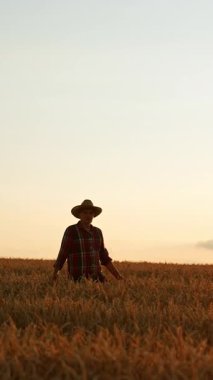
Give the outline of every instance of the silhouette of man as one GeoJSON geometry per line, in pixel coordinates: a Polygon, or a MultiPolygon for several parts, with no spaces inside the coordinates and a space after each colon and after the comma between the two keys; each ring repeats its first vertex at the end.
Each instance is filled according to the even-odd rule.
{"type": "Polygon", "coordinates": [[[118,281],[124,278],[122,276],[113,264],[108,252],[104,245],[104,241],[101,229],[95,227],[91,224],[94,217],[97,217],[102,211],[101,207],[94,206],[91,200],[84,200],[81,204],[72,208],[71,212],[76,218],[80,219],[78,223],[67,227],[63,236],[60,249],[56,260],[54,266],[53,281],[56,281],[58,273],[62,268],[67,259],[69,277],[75,281],[79,281],[83,278],[90,278],[95,281],[105,282],[106,278],[101,271],[101,265],[104,265],[118,281]]]}

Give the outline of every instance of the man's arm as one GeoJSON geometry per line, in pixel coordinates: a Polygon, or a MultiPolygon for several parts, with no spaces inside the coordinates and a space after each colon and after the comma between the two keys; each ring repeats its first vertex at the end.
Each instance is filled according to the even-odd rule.
{"type": "Polygon", "coordinates": [[[55,282],[57,278],[58,273],[62,268],[67,258],[68,251],[70,246],[70,239],[71,239],[69,227],[65,230],[65,231],[63,236],[60,249],[55,263],[54,264],[53,281],[55,282]]]}
{"type": "Polygon", "coordinates": [[[108,252],[104,245],[104,241],[102,233],[102,230],[101,232],[102,240],[100,252],[100,258],[101,264],[105,266],[114,277],[119,280],[123,279],[122,275],[121,275],[112,262],[112,258],[110,257],[108,252]]]}

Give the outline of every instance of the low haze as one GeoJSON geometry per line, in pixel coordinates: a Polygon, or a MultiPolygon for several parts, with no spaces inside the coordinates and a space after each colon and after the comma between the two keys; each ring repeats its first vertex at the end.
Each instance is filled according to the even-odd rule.
{"type": "Polygon", "coordinates": [[[94,204],[103,208],[103,213],[92,223],[103,230],[106,245],[114,260],[196,263],[213,263],[213,148],[213,73],[213,25],[212,21],[213,5],[211,0],[147,1],[67,1],[14,1],[0,2],[0,56],[0,97],[1,101],[0,126],[1,183],[0,190],[1,212],[1,227],[0,257],[56,258],[65,227],[78,221],[70,213],[71,208],[86,199],[91,199],[94,204]]]}

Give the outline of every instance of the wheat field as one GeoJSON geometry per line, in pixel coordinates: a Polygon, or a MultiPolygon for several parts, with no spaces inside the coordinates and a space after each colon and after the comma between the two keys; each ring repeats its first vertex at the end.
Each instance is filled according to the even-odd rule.
{"type": "Polygon", "coordinates": [[[99,284],[86,280],[80,283],[74,283],[68,280],[65,265],[55,286],[51,282],[53,260],[0,259],[0,380],[75,379],[92,379],[97,380],[120,379],[124,380],[139,379],[213,379],[213,306],[212,301],[213,265],[189,265],[138,263],[124,262],[115,263],[127,281],[117,281],[104,269],[108,282],[104,284],[99,284]]]}

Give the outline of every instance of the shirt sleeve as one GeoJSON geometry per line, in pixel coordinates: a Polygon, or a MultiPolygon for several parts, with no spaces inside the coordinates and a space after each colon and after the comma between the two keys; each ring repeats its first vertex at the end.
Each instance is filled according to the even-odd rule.
{"type": "Polygon", "coordinates": [[[60,249],[56,260],[54,264],[54,267],[59,270],[61,270],[67,258],[67,257],[71,242],[71,235],[69,227],[65,230],[65,231],[63,236],[60,249]]]}
{"type": "Polygon", "coordinates": [[[104,241],[102,232],[100,229],[101,237],[101,246],[99,254],[100,258],[100,261],[102,265],[106,265],[113,260],[112,259],[111,257],[110,257],[108,252],[104,245],[104,241]]]}

